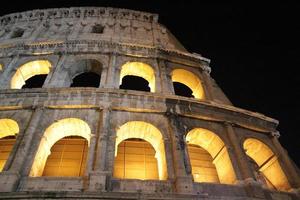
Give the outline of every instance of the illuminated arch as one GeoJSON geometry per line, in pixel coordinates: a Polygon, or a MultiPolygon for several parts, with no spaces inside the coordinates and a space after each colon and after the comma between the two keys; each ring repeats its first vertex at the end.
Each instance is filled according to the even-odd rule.
{"type": "Polygon", "coordinates": [[[36,75],[48,74],[50,72],[51,64],[48,60],[36,60],[34,61],[28,62],[19,67],[16,72],[13,76],[11,80],[11,89],[21,89],[24,84],[25,86],[25,81],[32,77],[36,75]]]}
{"type": "Polygon", "coordinates": [[[247,138],[244,142],[243,146],[247,155],[254,160],[257,164],[259,168],[259,171],[262,172],[265,178],[267,183],[270,188],[275,188],[278,190],[287,191],[292,188],[291,187],[288,181],[286,176],[283,171],[281,167],[277,157],[267,145],[260,141],[256,139],[252,138],[247,138]]]}
{"type": "Polygon", "coordinates": [[[150,89],[151,92],[155,92],[155,73],[153,69],[150,65],[140,62],[127,62],[122,66],[120,74],[120,85],[122,84],[122,80],[125,76],[130,75],[141,77],[148,81],[150,89]]]}
{"type": "Polygon", "coordinates": [[[65,137],[72,136],[79,136],[84,138],[88,141],[88,145],[90,141],[91,132],[90,128],[87,123],[80,119],[74,118],[66,118],[54,123],[48,127],[44,133],[43,137],[38,148],[33,164],[31,169],[30,176],[41,176],[43,173],[44,168],[46,161],[48,157],[51,152],[50,150],[51,148],[56,142],[65,137]]]}
{"type": "Polygon", "coordinates": [[[177,69],[173,70],[171,75],[172,77],[172,81],[181,83],[189,87],[193,92],[193,96],[197,99],[204,99],[204,90],[202,86],[202,84],[199,78],[194,74],[193,73],[183,69],[177,69]]]}
{"type": "Polygon", "coordinates": [[[186,141],[188,144],[197,145],[204,149],[210,154],[213,159],[213,164],[215,165],[220,183],[230,184],[234,184],[236,180],[236,178],[232,164],[226,147],[223,141],[214,133],[206,129],[200,128],[195,128],[188,132],[186,136],[186,141]]]}
{"type": "Polygon", "coordinates": [[[115,157],[117,154],[117,149],[119,144],[123,141],[127,139],[134,138],[142,139],[150,143],[155,150],[155,158],[157,159],[159,178],[161,180],[166,180],[167,178],[167,172],[166,161],[165,152],[164,141],[161,133],[156,127],[149,123],[141,121],[131,121],[122,125],[117,131],[116,143],[115,150],[115,157]]]}
{"type": "Polygon", "coordinates": [[[14,120],[8,119],[0,119],[0,172],[1,172],[7,160],[15,142],[15,137],[11,138],[8,137],[10,136],[14,136],[18,134],[19,132],[19,128],[18,124],[14,120]]]}

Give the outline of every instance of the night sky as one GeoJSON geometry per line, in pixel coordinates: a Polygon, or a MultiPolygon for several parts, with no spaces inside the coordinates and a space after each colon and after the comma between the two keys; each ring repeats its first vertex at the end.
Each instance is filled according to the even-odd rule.
{"type": "Polygon", "coordinates": [[[190,52],[196,52],[211,60],[212,76],[235,106],[264,114],[280,121],[278,129],[281,133],[280,142],[288,151],[293,160],[300,166],[300,132],[297,127],[300,123],[300,101],[296,98],[300,97],[300,79],[298,73],[300,65],[300,5],[276,4],[263,5],[257,4],[209,4],[189,3],[169,1],[139,1],[95,1],[84,0],[80,1],[46,0],[34,1],[23,1],[23,3],[10,3],[1,4],[0,15],[40,8],[53,8],[79,6],[105,6],[125,8],[136,10],[158,13],[160,23],[164,24],[178,39],[186,48],[190,52]]]}

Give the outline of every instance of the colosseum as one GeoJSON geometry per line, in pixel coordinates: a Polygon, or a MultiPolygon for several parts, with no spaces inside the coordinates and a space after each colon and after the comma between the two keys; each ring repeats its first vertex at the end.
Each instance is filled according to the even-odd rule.
{"type": "Polygon", "coordinates": [[[234,107],[210,75],[210,60],[195,53],[189,53],[168,30],[165,26],[158,22],[158,15],[124,9],[93,7],[68,8],[36,10],[0,16],[0,199],[182,199],[222,199],[238,200],[245,199],[292,200],[300,199],[300,181],[299,170],[278,141],[279,133],[276,129],[278,121],[258,113],[234,107]]]}

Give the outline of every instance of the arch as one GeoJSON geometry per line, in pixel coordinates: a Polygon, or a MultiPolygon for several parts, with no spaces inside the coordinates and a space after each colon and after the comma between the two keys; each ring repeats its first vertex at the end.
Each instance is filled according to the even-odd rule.
{"type": "Polygon", "coordinates": [[[0,119],[0,172],[2,171],[5,164],[9,156],[14,144],[15,144],[16,138],[15,136],[19,133],[19,127],[16,121],[15,121],[11,119],[0,119]]]}
{"type": "Polygon", "coordinates": [[[244,141],[243,146],[245,151],[248,156],[256,162],[258,166],[258,170],[263,174],[265,178],[269,188],[274,188],[278,190],[284,191],[288,191],[291,187],[286,176],[283,171],[281,167],[277,157],[269,147],[258,139],[250,138],[249,138],[244,141]]]}
{"type": "Polygon", "coordinates": [[[85,138],[88,142],[89,145],[91,132],[89,125],[84,121],[80,119],[76,118],[66,118],[61,120],[60,120],[52,124],[46,129],[42,138],[34,159],[32,167],[30,172],[30,176],[36,177],[37,176],[41,176],[43,173],[44,168],[46,161],[48,157],[51,152],[50,150],[51,148],[56,142],[65,137],[72,136],[79,136],[85,138]]]}
{"type": "Polygon", "coordinates": [[[92,87],[97,84],[93,83],[92,84],[93,80],[91,80],[91,84],[88,84],[89,80],[85,80],[85,83],[80,84],[74,83],[75,79],[79,77],[80,76],[90,73],[91,76],[91,74],[98,75],[97,79],[98,83],[98,87],[99,87],[101,79],[102,67],[102,63],[99,61],[95,59],[83,59],[79,60],[76,60],[73,64],[76,66],[74,67],[70,67],[70,78],[72,79],[71,82],[70,86],[73,87],[89,87],[89,85],[92,85],[92,87]]]}
{"type": "Polygon", "coordinates": [[[125,76],[129,76],[128,75],[141,77],[148,81],[150,89],[151,92],[155,92],[155,73],[153,69],[150,65],[140,62],[127,62],[122,66],[120,74],[120,85],[122,84],[122,80],[125,76]]]}
{"type": "Polygon", "coordinates": [[[174,82],[178,82],[183,84],[187,86],[193,91],[192,95],[197,99],[203,99],[205,98],[204,91],[202,84],[199,78],[193,73],[189,71],[182,69],[176,69],[171,72],[172,81],[174,82]]]}
{"type": "Polygon", "coordinates": [[[51,153],[48,157],[43,172],[42,176],[84,176],[86,163],[87,158],[88,148],[87,140],[84,138],[76,136],[71,136],[69,137],[65,137],[56,142],[50,149],[51,153]]]}
{"type": "Polygon", "coordinates": [[[157,160],[155,157],[155,150],[150,143],[144,140],[140,139],[128,139],[121,142],[118,146],[118,150],[117,155],[114,162],[114,169],[113,173],[114,177],[122,179],[128,179],[155,180],[159,179],[158,173],[158,169],[157,160]]]}
{"type": "Polygon", "coordinates": [[[115,157],[117,154],[118,145],[123,141],[132,138],[142,139],[150,143],[155,150],[155,157],[157,160],[158,170],[159,176],[159,180],[166,180],[167,178],[167,172],[164,142],[163,138],[161,133],[156,127],[149,123],[141,121],[131,121],[122,125],[117,131],[116,143],[115,150],[115,157]]]}
{"type": "Polygon", "coordinates": [[[70,87],[94,87],[98,88],[100,84],[100,75],[97,74],[93,72],[85,72],[78,75],[73,78],[72,83],[70,87]]]}
{"type": "Polygon", "coordinates": [[[34,60],[36,61],[31,61],[24,64],[19,67],[16,72],[13,76],[11,80],[11,89],[21,89],[24,84],[25,86],[25,81],[32,77],[36,75],[48,74],[50,71],[52,65],[51,64],[48,60],[34,60]]]}
{"type": "MultiPolygon", "coordinates": [[[[186,142],[189,144],[195,145],[199,146],[204,149],[210,154],[213,159],[212,163],[215,165],[220,183],[229,184],[234,184],[236,180],[236,176],[226,147],[223,141],[214,133],[213,132],[206,129],[200,128],[195,128],[193,129],[187,133],[186,138],[186,142]]],[[[192,172],[194,177],[195,177],[193,167],[192,165],[192,172]]],[[[196,180],[198,179],[193,179],[196,180]]]]}

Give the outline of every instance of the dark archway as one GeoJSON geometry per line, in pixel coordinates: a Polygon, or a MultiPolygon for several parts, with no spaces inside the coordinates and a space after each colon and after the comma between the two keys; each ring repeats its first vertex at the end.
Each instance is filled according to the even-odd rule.
{"type": "Polygon", "coordinates": [[[93,72],[84,72],[86,73],[82,73],[73,78],[73,81],[70,87],[94,87],[98,88],[100,84],[100,76],[97,74],[93,72]]]}
{"type": "Polygon", "coordinates": [[[43,85],[46,79],[47,75],[48,74],[38,74],[40,75],[36,75],[26,80],[24,86],[23,84],[22,89],[27,88],[42,88],[43,85]]]}
{"type": "Polygon", "coordinates": [[[141,91],[145,91],[150,92],[149,82],[143,78],[138,76],[128,75],[126,76],[124,76],[122,80],[122,83],[119,88],[122,89],[134,90],[141,91]]]}
{"type": "Polygon", "coordinates": [[[177,95],[187,97],[192,97],[194,98],[193,92],[189,87],[182,83],[178,82],[173,82],[174,92],[175,90],[175,95],[177,95]]]}

